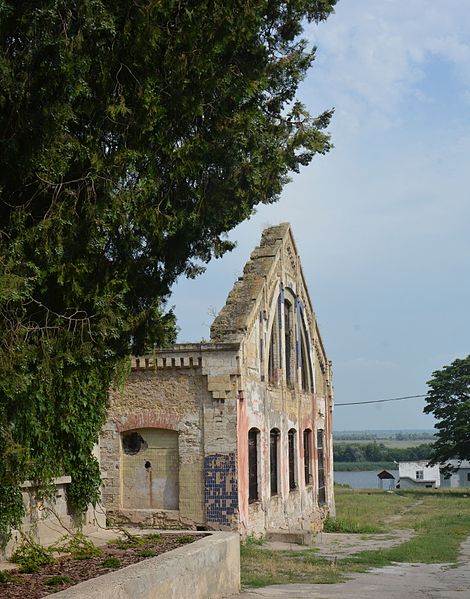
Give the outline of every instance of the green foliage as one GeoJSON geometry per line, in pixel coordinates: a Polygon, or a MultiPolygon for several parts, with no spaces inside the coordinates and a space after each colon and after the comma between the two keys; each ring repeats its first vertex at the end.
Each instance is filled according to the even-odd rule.
{"type": "Polygon", "coordinates": [[[68,576],[62,575],[54,575],[47,579],[46,578],[45,584],[49,586],[55,586],[72,583],[72,579],[68,576]]]}
{"type": "Polygon", "coordinates": [[[325,131],[332,111],[312,118],[296,99],[297,88],[316,55],[300,37],[305,21],[323,21],[332,11],[336,0],[249,1],[130,1],[3,0],[0,4],[0,273],[0,537],[4,540],[21,519],[20,486],[25,478],[37,482],[39,496],[47,495],[53,478],[67,473],[73,477],[68,496],[78,514],[99,499],[99,469],[91,451],[104,421],[108,388],[128,370],[122,366],[131,351],[140,352],[175,341],[175,317],[166,305],[172,285],[180,275],[195,276],[205,262],[231,248],[225,233],[252,214],[257,204],[275,202],[290,174],[332,147],[325,131]]]}
{"type": "Polygon", "coordinates": [[[54,563],[55,561],[53,555],[52,549],[44,547],[37,543],[32,538],[25,538],[22,544],[15,550],[10,559],[14,563],[18,564],[20,571],[30,573],[38,571],[41,566],[54,563]]]}
{"type": "Polygon", "coordinates": [[[422,444],[417,446],[400,448],[396,447],[387,447],[384,443],[334,443],[334,460],[340,462],[387,462],[392,463],[395,461],[411,461],[428,459],[432,450],[432,444],[422,444]]]}
{"type": "Polygon", "coordinates": [[[397,465],[392,462],[346,462],[334,461],[334,472],[341,472],[374,471],[379,471],[385,469],[389,470],[393,470],[397,468],[397,465]]]}
{"type": "Polygon", "coordinates": [[[5,584],[12,581],[13,580],[13,576],[7,571],[9,570],[0,570],[0,584],[5,584]]]}
{"type": "Polygon", "coordinates": [[[382,532],[382,528],[372,524],[361,523],[345,518],[333,518],[327,517],[324,523],[324,532],[335,533],[365,533],[369,534],[382,532]]]}
{"type": "Polygon", "coordinates": [[[150,549],[144,549],[138,552],[139,557],[148,558],[153,557],[157,555],[155,551],[150,549]]]}
{"type": "Polygon", "coordinates": [[[53,545],[51,548],[54,552],[63,553],[69,553],[72,558],[80,560],[85,559],[91,559],[91,558],[102,554],[102,550],[98,547],[89,539],[81,533],[77,533],[72,536],[65,536],[53,545]]]}
{"type": "Polygon", "coordinates": [[[103,567],[113,569],[121,567],[121,561],[118,557],[111,556],[104,559],[102,563],[103,567]]]}
{"type": "Polygon", "coordinates": [[[184,535],[176,538],[177,543],[182,545],[191,543],[195,540],[193,536],[189,535],[184,535]]]}
{"type": "Polygon", "coordinates": [[[157,533],[151,533],[148,535],[143,536],[133,535],[123,529],[122,532],[126,534],[125,538],[118,538],[111,542],[115,545],[120,549],[124,549],[135,548],[146,544],[153,541],[158,541],[161,536],[157,533]]]}
{"type": "Polygon", "coordinates": [[[433,372],[433,378],[427,383],[430,388],[426,398],[427,405],[424,409],[424,413],[433,414],[437,421],[436,428],[438,430],[431,454],[431,463],[443,463],[450,459],[470,460],[470,355],[463,359],[457,359],[449,365],[445,366],[440,370],[433,372]]]}

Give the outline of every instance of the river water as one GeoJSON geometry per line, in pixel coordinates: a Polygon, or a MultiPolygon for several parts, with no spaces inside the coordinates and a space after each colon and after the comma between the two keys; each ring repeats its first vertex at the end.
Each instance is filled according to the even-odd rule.
{"type": "Polygon", "coordinates": [[[373,470],[375,471],[364,471],[342,472],[334,472],[334,481],[341,484],[347,484],[354,488],[380,488],[380,482],[383,482],[383,488],[387,490],[394,487],[398,480],[398,470],[390,470],[389,472],[395,477],[394,480],[385,480],[381,481],[376,477],[379,471],[373,470]]]}

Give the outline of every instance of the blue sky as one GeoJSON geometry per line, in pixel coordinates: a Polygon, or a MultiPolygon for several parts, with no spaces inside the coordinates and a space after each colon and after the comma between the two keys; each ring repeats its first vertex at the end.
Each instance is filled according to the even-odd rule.
{"type": "MultiPolygon", "coordinates": [[[[318,47],[317,58],[299,93],[313,115],[334,106],[335,114],[330,130],[335,147],[326,157],[319,156],[286,187],[278,204],[260,207],[253,218],[237,227],[229,236],[239,244],[236,250],[209,265],[205,274],[193,281],[180,280],[172,297],[181,330],[178,341],[208,340],[213,311],[219,310],[265,226],[291,221],[323,338],[334,369],[335,399],[339,403],[425,393],[431,372],[470,352],[470,5],[468,0],[408,0],[340,0],[333,16],[319,26],[308,26],[305,36],[318,47]]],[[[422,414],[423,400],[417,399],[394,403],[335,408],[335,429],[432,428],[433,418],[422,414]]]]}

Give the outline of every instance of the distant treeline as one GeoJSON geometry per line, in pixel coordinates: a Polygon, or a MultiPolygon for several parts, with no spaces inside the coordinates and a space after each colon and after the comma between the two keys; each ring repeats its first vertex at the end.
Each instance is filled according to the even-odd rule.
{"type": "Polygon", "coordinates": [[[434,440],[434,433],[430,432],[412,432],[400,431],[395,433],[382,431],[374,432],[358,431],[360,432],[339,432],[333,434],[335,441],[376,440],[384,439],[407,440],[434,440]]]}
{"type": "Polygon", "coordinates": [[[413,447],[398,448],[394,447],[387,447],[382,443],[334,443],[334,460],[338,462],[375,462],[412,461],[429,459],[430,454],[431,444],[423,444],[413,447]]]}
{"type": "Polygon", "coordinates": [[[334,461],[334,471],[338,472],[339,471],[347,472],[356,471],[379,471],[384,469],[391,470],[397,470],[397,465],[392,462],[340,462],[334,461]]]}

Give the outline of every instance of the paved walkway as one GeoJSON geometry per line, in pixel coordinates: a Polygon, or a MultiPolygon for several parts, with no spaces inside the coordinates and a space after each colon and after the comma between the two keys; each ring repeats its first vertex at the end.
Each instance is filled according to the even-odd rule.
{"type": "Polygon", "coordinates": [[[462,544],[459,564],[457,568],[453,567],[448,564],[398,564],[374,570],[367,573],[353,574],[347,582],[336,584],[299,584],[277,585],[257,589],[234,596],[228,599],[259,599],[263,598],[302,599],[460,599],[470,599],[470,537],[462,544]]]}

